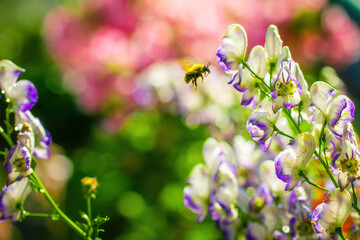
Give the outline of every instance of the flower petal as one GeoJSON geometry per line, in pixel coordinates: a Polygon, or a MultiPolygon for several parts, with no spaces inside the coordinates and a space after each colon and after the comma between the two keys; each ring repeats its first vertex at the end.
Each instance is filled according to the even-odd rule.
{"type": "Polygon", "coordinates": [[[12,62],[8,60],[4,60],[0,61],[0,88],[6,92],[8,92],[13,86],[21,73],[25,71],[25,70],[19,67],[12,62]]]}
{"type": "Polygon", "coordinates": [[[24,112],[31,109],[37,102],[38,100],[38,95],[37,90],[32,82],[31,82],[27,80],[20,80],[15,84],[11,90],[7,92],[7,96],[14,102],[15,108],[19,110],[24,112]]]}
{"type": "Polygon", "coordinates": [[[221,39],[223,43],[219,48],[216,54],[218,60],[217,60],[219,64],[226,73],[230,73],[235,70],[237,70],[239,64],[241,64],[244,58],[246,52],[247,46],[247,37],[246,33],[244,29],[241,25],[235,24],[231,24],[228,28],[227,32],[223,38],[221,39]]]}
{"type": "Polygon", "coordinates": [[[290,191],[296,187],[300,180],[299,170],[297,164],[296,160],[297,162],[295,151],[291,148],[287,148],[276,156],[274,161],[276,174],[279,179],[286,183],[285,191],[290,191]]]}
{"type": "Polygon", "coordinates": [[[350,193],[346,190],[341,191],[338,187],[323,204],[321,204],[316,207],[313,213],[312,220],[312,224],[314,228],[317,233],[326,233],[330,234],[335,232],[335,229],[342,226],[349,215],[352,207],[352,199],[350,193]]]}
{"type": "Polygon", "coordinates": [[[265,151],[269,148],[274,131],[274,127],[275,123],[273,121],[273,117],[270,113],[266,112],[258,112],[254,111],[250,116],[247,122],[247,129],[251,135],[252,139],[260,144],[260,148],[265,151]]]}
{"type": "Polygon", "coordinates": [[[281,53],[282,48],[282,44],[283,42],[280,37],[277,27],[274,25],[270,25],[267,30],[266,34],[265,49],[267,51],[270,64],[271,63],[276,63],[281,53]]]}
{"type": "Polygon", "coordinates": [[[311,86],[310,91],[310,95],[315,105],[323,114],[327,115],[327,105],[328,103],[339,91],[335,89],[326,83],[325,82],[317,81],[311,86]]]}
{"type": "Polygon", "coordinates": [[[291,142],[289,144],[293,149],[296,155],[296,165],[299,170],[303,170],[313,155],[315,150],[315,140],[313,136],[309,133],[304,132],[300,134],[291,142]]]}
{"type": "Polygon", "coordinates": [[[267,68],[268,64],[267,62],[265,49],[261,46],[257,45],[258,46],[253,47],[249,55],[249,57],[247,63],[254,72],[256,74],[261,77],[264,77],[267,72],[267,68]]]}
{"type": "Polygon", "coordinates": [[[340,95],[332,99],[328,104],[328,108],[327,113],[328,113],[327,120],[329,125],[329,129],[336,135],[338,136],[342,136],[344,129],[345,124],[354,120],[354,114],[355,108],[354,104],[348,97],[344,95],[340,95]]]}
{"type": "Polygon", "coordinates": [[[31,189],[28,184],[29,180],[28,178],[23,179],[3,188],[1,193],[0,196],[0,221],[9,219],[13,222],[15,222],[19,220],[20,215],[20,211],[18,208],[18,204],[23,204],[27,197],[31,191],[31,189]]]}

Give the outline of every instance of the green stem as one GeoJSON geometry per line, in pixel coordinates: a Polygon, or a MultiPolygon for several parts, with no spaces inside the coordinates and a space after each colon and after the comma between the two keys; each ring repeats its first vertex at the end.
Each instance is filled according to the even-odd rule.
{"type": "Polygon", "coordinates": [[[315,187],[330,193],[332,193],[332,191],[322,187],[310,181],[308,177],[307,177],[303,171],[299,171],[299,175],[302,176],[305,181],[311,185],[315,187]]]}
{"type": "Polygon", "coordinates": [[[290,109],[285,109],[287,108],[283,107],[283,110],[285,114],[286,114],[288,118],[292,123],[295,127],[298,132],[299,133],[301,133],[302,132],[299,127],[297,123],[295,121],[291,115],[290,109]]]}
{"type": "Polygon", "coordinates": [[[323,133],[324,133],[327,122],[325,118],[324,123],[322,127],[319,139],[319,152],[323,152],[321,150],[322,141],[323,137],[323,133]]]}
{"type": "Polygon", "coordinates": [[[256,87],[265,95],[271,100],[273,100],[273,99],[270,94],[263,90],[261,86],[259,85],[261,84],[256,84],[256,87]]]}
{"type": "Polygon", "coordinates": [[[12,107],[11,105],[13,104],[9,103],[8,107],[6,109],[6,118],[5,122],[7,129],[7,133],[10,134],[11,134],[12,130],[13,131],[12,127],[13,127],[11,123],[10,122],[10,115],[12,112],[12,107]]]}
{"type": "Polygon", "coordinates": [[[24,213],[26,217],[36,217],[47,218],[56,219],[58,215],[57,214],[53,214],[39,213],[34,213],[26,212],[24,213]]]}
{"type": "Polygon", "coordinates": [[[298,124],[297,124],[299,127],[300,129],[300,126],[303,120],[303,118],[301,114],[303,103],[302,101],[301,101],[298,106],[298,124]]]}
{"type": "Polygon", "coordinates": [[[341,228],[336,228],[336,232],[338,233],[341,238],[341,239],[346,240],[346,239],[343,234],[342,232],[342,228],[340,227],[341,228]]]}
{"type": "Polygon", "coordinates": [[[40,191],[48,201],[55,211],[59,214],[63,221],[69,225],[74,230],[80,235],[81,235],[83,239],[92,240],[89,236],[88,238],[86,232],[82,229],[67,216],[59,207],[52,198],[35,172],[34,172],[30,175],[32,179],[33,180],[37,183],[40,188],[40,191]]]}
{"type": "Polygon", "coordinates": [[[249,70],[254,77],[258,79],[266,86],[268,90],[271,90],[270,86],[268,86],[266,82],[265,83],[264,79],[257,75],[245,61],[243,61],[243,65],[249,70]]]}
{"type": "Polygon", "coordinates": [[[352,206],[355,211],[360,215],[360,210],[355,203],[352,203],[352,206]]]}
{"type": "Polygon", "coordinates": [[[291,139],[293,139],[295,138],[283,132],[274,125],[274,130],[279,134],[287,137],[291,139]]]}
{"type": "Polygon", "coordinates": [[[91,204],[91,197],[89,194],[86,198],[87,204],[88,218],[89,216],[90,221],[92,221],[92,217],[91,204]]]}
{"type": "Polygon", "coordinates": [[[353,193],[352,192],[353,200],[353,205],[354,203],[357,207],[357,198],[355,189],[354,184],[355,183],[351,182],[351,185],[353,193]]]}
{"type": "Polygon", "coordinates": [[[270,63],[270,67],[269,71],[270,77],[270,87],[272,87],[272,80],[271,82],[272,78],[273,73],[272,75],[275,65],[275,63],[270,63]]]}
{"type": "Polygon", "coordinates": [[[10,136],[6,133],[2,127],[0,127],[0,133],[2,136],[7,142],[10,146],[10,147],[14,146],[14,144],[10,136]]]}
{"type": "Polygon", "coordinates": [[[327,166],[322,157],[316,150],[315,153],[315,154],[318,158],[325,169],[328,175],[335,186],[337,188],[339,188],[339,186],[333,175],[330,170],[327,166]]]}

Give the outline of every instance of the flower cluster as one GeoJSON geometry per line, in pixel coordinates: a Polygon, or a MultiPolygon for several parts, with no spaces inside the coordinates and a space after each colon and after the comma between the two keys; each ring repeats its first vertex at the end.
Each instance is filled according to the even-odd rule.
{"type": "Polygon", "coordinates": [[[7,143],[8,147],[2,146],[4,151],[0,152],[4,157],[4,165],[5,169],[8,173],[7,181],[0,194],[0,221],[10,220],[13,222],[22,221],[26,216],[39,217],[47,217],[55,220],[62,219],[70,226],[84,239],[90,240],[94,238],[99,239],[99,232],[104,231],[99,227],[110,218],[97,216],[94,219],[91,214],[91,200],[95,198],[96,190],[99,184],[95,178],[83,178],[82,183],[85,191],[88,213],[81,212],[81,216],[85,221],[85,223],[75,223],[62,211],[52,198],[34,170],[37,164],[37,159],[47,159],[51,156],[49,146],[51,142],[50,134],[43,126],[40,120],[31,113],[32,108],[38,100],[37,90],[33,84],[27,80],[18,80],[19,74],[25,71],[8,60],[2,60],[0,63],[0,85],[1,91],[0,106],[1,116],[4,116],[0,125],[0,135],[7,143]],[[33,213],[24,209],[24,202],[32,190],[42,194],[52,207],[52,213],[33,213]],[[16,138],[16,143],[12,140],[16,138]]]}
{"type": "MultiPolygon", "coordinates": [[[[186,206],[199,214],[199,220],[203,220],[206,208],[213,220],[220,221],[218,225],[225,234],[229,232],[228,226],[234,231],[227,239],[234,239],[237,233],[241,233],[241,226],[246,226],[246,239],[287,239],[286,233],[297,239],[321,239],[343,237],[343,224],[350,214],[360,215],[355,188],[356,180],[360,178],[360,154],[355,133],[351,123],[354,119],[355,104],[345,95],[327,83],[319,81],[314,83],[309,87],[298,63],[292,58],[290,50],[283,42],[276,26],[272,25],[267,29],[264,46],[254,46],[246,60],[247,35],[242,25],[232,24],[228,29],[216,54],[219,64],[225,73],[231,75],[229,83],[240,93],[242,105],[253,110],[247,121],[246,127],[252,139],[258,143],[261,150],[273,159],[262,162],[259,169],[260,181],[250,187],[256,190],[250,195],[247,187],[233,180],[241,177],[236,159],[224,151],[214,151],[212,156],[216,156],[216,164],[208,164],[208,155],[204,154],[207,165],[199,165],[192,173],[189,181],[190,185],[184,189],[186,206]],[[310,188],[327,193],[327,199],[322,201],[312,211],[313,196],[307,197],[310,188]],[[326,186],[320,186],[312,179],[314,166],[321,166],[328,182],[326,186]],[[214,209],[221,209],[223,214],[213,214],[214,209]],[[247,200],[250,208],[240,204],[247,200]],[[200,195],[199,189],[208,189],[200,195]],[[227,219],[228,225],[222,223],[227,219]],[[284,208],[287,213],[283,217],[284,208]],[[275,179],[281,183],[274,183],[275,179]],[[237,224],[236,228],[231,224],[237,224]]],[[[208,149],[206,142],[204,149],[208,149]]]]}
{"type": "Polygon", "coordinates": [[[30,110],[34,106],[38,99],[37,91],[34,85],[29,80],[17,80],[19,76],[24,70],[7,60],[2,60],[0,63],[0,85],[4,99],[6,100],[7,106],[5,113],[6,118],[5,122],[6,126],[0,129],[1,134],[11,147],[6,154],[4,163],[6,171],[8,172],[7,184],[0,195],[1,215],[1,220],[10,219],[13,221],[18,221],[21,215],[18,203],[23,203],[30,192],[29,181],[28,177],[33,171],[35,164],[32,160],[33,158],[42,159],[47,159],[50,155],[49,145],[51,142],[50,134],[45,129],[39,119],[33,116],[30,110]],[[11,135],[14,131],[16,134],[16,143],[12,142],[11,135]],[[14,118],[14,125],[12,125],[10,116],[13,112],[14,118]]]}
{"type": "Polygon", "coordinates": [[[252,141],[246,141],[242,136],[235,136],[232,147],[224,142],[219,142],[212,138],[207,139],[203,147],[203,156],[206,164],[200,163],[194,167],[188,180],[189,185],[184,188],[184,202],[186,207],[197,214],[197,222],[202,222],[208,214],[217,224],[227,239],[236,239],[237,234],[243,234],[249,239],[286,239],[288,234],[294,238],[301,236],[307,239],[325,239],[323,234],[315,232],[311,224],[311,211],[308,195],[303,187],[297,186],[294,191],[285,193],[286,184],[276,178],[276,171],[272,160],[265,160],[266,158],[252,141]]]}

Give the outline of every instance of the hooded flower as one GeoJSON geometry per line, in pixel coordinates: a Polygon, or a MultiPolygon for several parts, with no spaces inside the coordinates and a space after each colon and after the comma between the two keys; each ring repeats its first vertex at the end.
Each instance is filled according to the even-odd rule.
{"type": "Polygon", "coordinates": [[[290,143],[286,149],[278,154],[275,159],[275,164],[276,174],[279,179],[287,183],[286,186],[285,191],[291,191],[299,182],[301,178],[300,171],[303,171],[305,167],[311,158],[314,153],[315,149],[315,141],[313,137],[310,133],[301,133],[290,143]]]}
{"type": "Polygon", "coordinates": [[[197,222],[202,222],[207,214],[207,201],[209,197],[210,193],[210,177],[209,172],[205,165],[201,164],[197,164],[193,169],[188,180],[189,186],[185,187],[184,192],[184,202],[185,206],[193,212],[198,214],[197,222]]]}
{"type": "Polygon", "coordinates": [[[31,167],[31,158],[34,146],[34,137],[32,129],[30,125],[24,124],[22,129],[20,133],[18,134],[17,139],[17,144],[10,149],[6,155],[4,163],[6,171],[10,174],[8,174],[7,184],[10,184],[21,179],[30,175],[33,171],[31,167]]]}
{"type": "MultiPolygon", "coordinates": [[[[243,93],[241,103],[242,106],[247,106],[251,104],[251,107],[254,108],[258,103],[260,99],[260,91],[259,86],[260,88],[261,81],[258,79],[246,68],[239,67],[239,81],[234,84],[234,86],[238,91],[243,93]]],[[[266,54],[265,49],[261,46],[255,46],[251,51],[247,63],[255,74],[260,77],[264,78],[267,72],[267,65],[266,54]]],[[[228,82],[232,84],[232,81],[228,82]]]]}
{"type": "Polygon", "coordinates": [[[310,89],[310,94],[313,101],[316,107],[322,112],[325,117],[329,130],[332,131],[339,139],[343,135],[343,131],[345,124],[354,120],[354,114],[355,108],[354,104],[347,96],[343,95],[338,95],[339,91],[333,88],[325,82],[315,82],[310,89]]]}
{"type": "Polygon", "coordinates": [[[235,170],[234,166],[226,162],[222,162],[219,167],[213,178],[212,184],[213,188],[209,198],[210,200],[209,208],[208,208],[211,218],[217,222],[217,226],[221,229],[227,240],[235,239],[234,238],[236,234],[236,229],[235,227],[239,222],[237,209],[235,208],[238,195],[238,185],[235,173],[235,170]]]}
{"type": "Polygon", "coordinates": [[[283,194],[285,187],[285,183],[277,178],[275,170],[274,161],[270,160],[266,160],[261,163],[261,164],[259,168],[259,175],[261,179],[261,181],[265,183],[271,191],[271,192],[277,194],[275,195],[279,195],[283,194]]]}
{"type": "MultiPolygon", "coordinates": [[[[219,168],[224,162],[230,166],[229,162],[235,162],[235,157],[230,146],[224,142],[217,142],[214,138],[210,138],[205,141],[203,148],[203,154],[206,165],[202,164],[196,165],[193,169],[188,180],[189,186],[185,187],[184,192],[184,202],[185,206],[198,215],[197,221],[202,222],[206,215],[208,208],[208,200],[211,194],[218,197],[219,202],[223,203],[226,201],[226,197],[222,200],[222,194],[216,194],[216,188],[214,191],[214,179],[224,175],[222,174],[219,175],[219,168]]],[[[226,167],[221,167],[222,170],[226,167]]],[[[220,193],[221,189],[221,185],[219,191],[220,193]]]]}
{"type": "Polygon", "coordinates": [[[22,205],[31,191],[31,189],[28,184],[29,180],[28,178],[23,178],[22,180],[18,181],[15,182],[8,186],[5,186],[2,190],[1,194],[0,195],[0,221],[8,220],[12,220],[12,222],[14,222],[18,221],[21,215],[20,209],[18,208],[20,203],[22,205]]]}
{"type": "Polygon", "coordinates": [[[259,143],[260,148],[264,151],[267,151],[271,143],[274,132],[274,127],[278,119],[279,114],[274,114],[270,106],[269,101],[266,97],[262,102],[258,109],[255,110],[249,117],[247,123],[247,128],[253,140],[259,143]]]}
{"type": "Polygon", "coordinates": [[[19,75],[25,70],[20,68],[10,61],[8,60],[2,60],[0,63],[0,87],[4,92],[7,98],[9,98],[11,101],[16,112],[17,111],[25,111],[29,110],[34,106],[38,99],[37,90],[33,84],[33,83],[27,80],[23,80],[17,81],[19,75]]]}
{"type": "Polygon", "coordinates": [[[10,61],[8,60],[3,60],[1,61],[0,62],[0,88],[6,93],[12,89],[20,74],[25,71],[25,70],[19,67],[10,61]]]}
{"type": "Polygon", "coordinates": [[[360,152],[359,152],[354,132],[350,123],[347,123],[344,128],[344,130],[341,147],[342,150],[341,153],[335,155],[332,162],[332,172],[338,176],[338,180],[341,190],[345,189],[349,183],[354,181],[360,177],[360,152]]]}
{"type": "Polygon", "coordinates": [[[247,45],[247,37],[246,33],[244,29],[241,25],[233,24],[229,26],[227,31],[225,35],[221,40],[223,42],[216,53],[217,57],[218,64],[222,67],[223,71],[230,74],[236,72],[238,68],[238,65],[242,63],[244,59],[246,53],[247,45]]]}
{"type": "Polygon", "coordinates": [[[39,118],[34,117],[30,111],[25,111],[27,112],[21,112],[15,113],[15,124],[18,128],[22,128],[22,127],[25,123],[31,126],[34,133],[35,141],[33,152],[34,157],[38,158],[39,159],[47,159],[50,157],[50,153],[49,146],[51,143],[51,138],[50,134],[44,127],[42,123],[39,118]]]}
{"type": "Polygon", "coordinates": [[[349,215],[352,207],[352,199],[350,193],[346,190],[341,191],[338,187],[334,191],[324,203],[322,203],[316,207],[313,213],[312,219],[311,221],[314,228],[317,233],[322,233],[333,234],[336,228],[341,228],[345,221],[349,215]]]}
{"type": "Polygon", "coordinates": [[[213,178],[213,187],[212,192],[210,198],[210,202],[209,211],[213,220],[219,220],[222,216],[222,212],[228,216],[232,216],[234,213],[234,208],[236,201],[238,193],[238,185],[234,166],[226,162],[222,162],[219,167],[213,178]],[[220,208],[216,207],[219,206],[220,208]]]}
{"type": "Polygon", "coordinates": [[[24,112],[28,110],[31,110],[33,106],[37,103],[38,99],[38,95],[37,90],[33,83],[27,80],[20,80],[14,84],[10,91],[7,92],[7,96],[12,102],[15,111],[20,111],[24,112]]]}

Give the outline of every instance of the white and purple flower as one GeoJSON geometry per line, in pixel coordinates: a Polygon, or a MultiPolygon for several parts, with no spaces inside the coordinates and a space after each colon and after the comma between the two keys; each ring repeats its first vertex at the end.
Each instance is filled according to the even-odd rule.
{"type": "Polygon", "coordinates": [[[210,178],[209,172],[206,166],[202,164],[197,164],[193,169],[188,180],[189,186],[186,186],[184,190],[184,203],[187,208],[198,215],[197,222],[202,222],[207,214],[207,203],[210,193],[211,188],[210,187],[210,182],[211,176],[210,178]]]}
{"type": "Polygon", "coordinates": [[[340,140],[343,134],[345,124],[354,120],[354,114],[355,108],[354,104],[347,96],[337,94],[340,92],[324,82],[315,82],[310,89],[310,94],[313,101],[316,107],[322,112],[326,119],[328,128],[332,132],[333,132],[340,140]]]}
{"type": "Polygon", "coordinates": [[[25,123],[31,126],[34,133],[35,141],[33,152],[34,157],[44,160],[49,158],[50,156],[50,151],[49,146],[51,143],[51,138],[50,134],[44,127],[40,119],[33,116],[31,112],[29,111],[25,111],[27,112],[15,112],[15,124],[18,128],[22,128],[22,127],[25,123]]]}
{"type": "Polygon", "coordinates": [[[338,188],[336,188],[326,201],[318,205],[314,210],[311,222],[314,228],[317,233],[329,234],[333,234],[336,232],[336,228],[341,228],[345,221],[349,215],[352,207],[352,199],[350,193],[346,189],[342,191],[338,188]]]}
{"type": "Polygon", "coordinates": [[[239,64],[243,63],[246,52],[247,46],[247,37],[246,33],[244,29],[241,25],[233,24],[229,26],[227,31],[225,35],[221,40],[223,42],[216,53],[217,57],[218,64],[219,64],[225,73],[231,74],[236,72],[239,64]]]}
{"type": "Polygon", "coordinates": [[[289,143],[287,148],[278,154],[275,159],[275,164],[276,174],[278,178],[286,183],[285,191],[291,191],[299,182],[301,178],[300,171],[303,171],[305,167],[308,163],[313,155],[315,150],[315,141],[313,137],[310,133],[300,133],[294,140],[289,143]]]}
{"type": "Polygon", "coordinates": [[[35,104],[38,100],[38,96],[37,91],[33,83],[27,80],[23,80],[17,81],[20,74],[26,70],[24,70],[17,66],[9,60],[2,60],[0,63],[0,87],[4,92],[7,98],[9,98],[11,101],[16,112],[17,111],[26,111],[31,109],[35,104]]]}
{"type": "MultiPolygon", "coordinates": [[[[233,85],[238,91],[243,93],[241,103],[242,106],[250,106],[253,108],[257,105],[260,99],[260,91],[259,86],[260,88],[261,81],[254,76],[247,68],[243,69],[240,65],[238,75],[240,80],[233,85]]],[[[251,51],[247,63],[255,74],[260,77],[264,78],[267,72],[267,66],[268,66],[267,62],[265,49],[261,46],[255,46],[251,51]]],[[[230,85],[234,79],[229,82],[230,85]]]]}
{"type": "Polygon", "coordinates": [[[6,93],[12,89],[20,74],[25,71],[25,70],[19,67],[12,62],[8,60],[3,60],[1,61],[0,62],[0,88],[6,93]]]}
{"type": "Polygon", "coordinates": [[[271,143],[272,139],[275,129],[274,127],[279,117],[278,113],[274,114],[271,108],[271,104],[267,98],[265,98],[260,105],[259,108],[254,111],[249,117],[247,123],[247,129],[251,136],[254,141],[258,142],[260,147],[263,151],[267,151],[271,143]]]}
{"type": "Polygon", "coordinates": [[[331,166],[332,166],[332,172],[338,176],[338,182],[341,189],[342,190],[346,188],[350,182],[352,182],[360,178],[360,154],[355,137],[355,133],[353,132],[352,125],[349,123],[345,125],[341,148],[341,153],[336,154],[333,159],[331,166]]]}
{"type": "Polygon", "coordinates": [[[266,160],[261,163],[261,164],[259,168],[259,173],[261,181],[265,183],[271,191],[273,193],[279,196],[279,195],[283,195],[285,187],[285,183],[277,178],[274,163],[274,161],[270,160],[266,160]]]}
{"type": "MultiPolygon", "coordinates": [[[[185,187],[184,192],[184,200],[185,206],[198,215],[197,221],[202,222],[207,214],[208,206],[208,200],[210,195],[225,206],[226,196],[222,201],[222,196],[221,192],[222,186],[219,187],[219,189],[215,188],[215,181],[223,180],[223,178],[218,178],[224,176],[222,172],[226,165],[232,166],[230,162],[235,163],[235,157],[230,146],[224,142],[219,142],[212,138],[210,138],[205,141],[203,148],[203,154],[206,165],[202,164],[199,164],[194,167],[188,180],[189,186],[185,187]],[[223,167],[219,167],[223,165],[223,167]]],[[[228,193],[225,190],[224,194],[228,193]]]]}
{"type": "Polygon", "coordinates": [[[238,214],[236,207],[237,200],[238,196],[238,185],[235,173],[235,169],[234,166],[226,162],[222,162],[219,167],[217,171],[213,177],[212,186],[212,191],[209,198],[210,202],[208,209],[210,215],[213,220],[217,222],[217,226],[221,229],[227,240],[234,239],[236,232],[235,226],[239,223],[238,214]]]}
{"type": "Polygon", "coordinates": [[[11,148],[5,156],[5,160],[4,162],[5,168],[8,173],[7,183],[8,185],[12,183],[30,175],[34,171],[31,167],[31,157],[33,152],[34,144],[34,137],[32,129],[30,125],[24,124],[22,129],[17,136],[17,144],[11,148]]]}
{"type": "Polygon", "coordinates": [[[290,109],[300,104],[302,92],[302,86],[299,80],[297,79],[295,74],[299,72],[298,65],[292,60],[289,61],[283,61],[282,63],[283,65],[274,84],[274,89],[271,93],[272,98],[274,99],[272,107],[274,112],[276,112],[282,107],[286,107],[284,108],[290,109]]]}
{"type": "Polygon", "coordinates": [[[224,212],[225,215],[231,216],[234,212],[233,210],[237,199],[238,191],[238,185],[236,177],[236,174],[234,166],[226,162],[222,162],[219,167],[217,171],[213,177],[213,183],[212,181],[213,188],[210,196],[210,200],[209,211],[213,220],[219,220],[224,212]],[[220,208],[216,207],[219,206],[220,208]]]}
{"type": "Polygon", "coordinates": [[[23,178],[22,180],[14,182],[10,185],[3,188],[0,196],[0,221],[8,220],[12,220],[13,223],[19,220],[21,216],[21,210],[19,209],[19,205],[24,203],[24,202],[31,191],[31,189],[29,186],[29,178],[23,178]]]}

